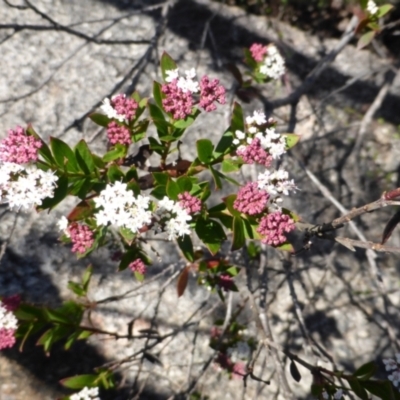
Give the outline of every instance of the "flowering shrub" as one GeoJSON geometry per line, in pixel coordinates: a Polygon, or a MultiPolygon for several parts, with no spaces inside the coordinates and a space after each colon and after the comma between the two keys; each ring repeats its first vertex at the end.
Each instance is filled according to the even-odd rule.
{"type": "MultiPolygon", "coordinates": [[[[176,243],[188,263],[178,279],[178,296],[186,290],[188,271],[196,271],[198,284],[216,291],[223,301],[227,293],[238,290],[235,280],[240,268],[217,254],[231,233],[231,250],[235,251],[257,241],[283,251],[295,252],[287,235],[296,229],[299,218],[295,212],[284,207],[284,197],[299,190],[289,172],[274,165],[300,140],[296,134],[278,132],[276,122],[259,110],[246,117],[239,103],[234,103],[230,123],[216,144],[207,138],[196,141],[196,157],[192,160],[182,158],[179,147],[186,131],[203,111],[212,112],[226,103],[226,91],[219,81],[204,75],[199,81],[193,69],[180,73],[174,60],[165,52],[161,59],[163,83],[154,82],[152,99],[143,98],[136,92],[130,97],[120,94],[104,100],[99,112],[90,116],[93,122],[106,129],[110,147],[104,155],[95,154],[83,139],[73,147],[59,139],[53,137],[47,145],[31,126],[11,130],[0,145],[0,199],[14,209],[28,210],[33,207],[40,211],[53,209],[68,196],[77,197],[79,203],[58,222],[63,242],[72,244],[72,250],[81,258],[110,242],[115,232],[121,242],[119,271],[128,269],[141,281],[153,262],[143,247],[144,239],[158,235],[176,243]],[[241,185],[229,176],[246,165],[256,165],[263,169],[255,181],[241,185]],[[221,189],[225,184],[231,193],[212,206],[208,200],[213,189],[221,189]],[[193,237],[211,252],[212,259],[201,258],[194,250],[193,237]],[[128,155],[129,146],[132,142],[140,145],[138,155],[128,155]],[[154,153],[158,166],[146,167],[146,161],[154,153]],[[212,179],[211,184],[198,176],[206,171],[212,179]],[[148,136],[148,129],[151,124],[156,128],[156,137],[148,136]]],[[[76,341],[104,331],[81,323],[90,306],[88,301],[70,301],[55,309],[34,307],[28,304],[18,305],[4,298],[0,304],[0,349],[14,346],[17,337],[24,342],[33,332],[44,331],[38,342],[48,352],[56,342],[63,341],[67,350],[76,341]]],[[[214,365],[228,373],[230,377],[268,382],[254,376],[248,361],[257,344],[256,340],[243,334],[244,328],[233,318],[224,324],[219,322],[211,334],[210,346],[215,352],[214,365]],[[239,348],[246,348],[246,356],[234,356],[239,348]]],[[[383,391],[393,390],[389,381],[370,380],[376,368],[371,363],[363,365],[352,375],[311,366],[292,354],[286,353],[291,361],[291,374],[296,381],[301,378],[294,362],[302,364],[314,375],[312,394],[319,398],[341,399],[345,393],[335,380],[346,380],[356,395],[363,399],[370,393],[380,396],[383,391]]],[[[254,44],[246,53],[251,78],[259,84],[279,79],[285,74],[285,62],[275,45],[254,44]]],[[[97,369],[93,374],[67,378],[61,382],[68,388],[83,390],[70,396],[71,400],[99,400],[99,389],[115,388],[114,369],[97,369]]],[[[82,300],[86,298],[93,268],[88,268],[80,283],[70,282],[69,288],[82,300]]],[[[386,369],[392,371],[389,379],[397,387],[400,381],[398,363],[393,360],[385,360],[386,369]]],[[[133,339],[130,331],[125,337],[114,332],[113,337],[133,339]]],[[[368,4],[369,13],[374,16],[378,11],[368,4]]]]}

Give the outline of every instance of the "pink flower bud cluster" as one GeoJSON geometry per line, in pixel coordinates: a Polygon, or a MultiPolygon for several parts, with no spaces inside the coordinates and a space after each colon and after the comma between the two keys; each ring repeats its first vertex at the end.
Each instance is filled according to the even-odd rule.
{"type": "Polygon", "coordinates": [[[261,218],[257,232],[264,236],[261,242],[273,246],[277,246],[286,242],[286,237],[285,233],[287,233],[295,229],[295,225],[293,220],[288,215],[284,214],[280,211],[276,211],[265,216],[261,218]]]}
{"type": "Polygon", "coordinates": [[[13,297],[10,299],[3,299],[0,303],[0,350],[11,347],[16,343],[15,334],[18,326],[18,322],[12,311],[16,309],[13,307],[18,307],[17,298],[13,297]]]}
{"type": "Polygon", "coordinates": [[[124,116],[124,120],[131,121],[135,115],[138,107],[138,103],[133,99],[128,97],[124,94],[119,94],[112,97],[110,103],[111,105],[119,116],[124,116]]]}
{"type": "Polygon", "coordinates": [[[254,138],[250,145],[241,148],[237,150],[236,154],[241,157],[246,164],[254,164],[254,163],[262,165],[266,167],[270,166],[274,158],[264,150],[261,146],[260,139],[254,138]]]}
{"type": "Polygon", "coordinates": [[[266,54],[268,50],[267,47],[257,43],[254,43],[249,49],[254,60],[258,62],[259,62],[263,61],[264,57],[266,54]]]}
{"type": "Polygon", "coordinates": [[[265,191],[258,188],[257,182],[250,182],[240,189],[234,202],[233,207],[240,212],[250,215],[256,215],[262,213],[265,209],[267,205],[269,198],[269,194],[265,191]]]}
{"type": "Polygon", "coordinates": [[[227,354],[220,352],[214,361],[216,365],[232,374],[233,377],[237,379],[243,379],[243,378],[246,374],[246,367],[244,363],[240,362],[238,362],[234,363],[227,354]]]}
{"type": "Polygon", "coordinates": [[[259,111],[255,111],[252,116],[246,117],[246,128],[244,132],[237,130],[235,132],[235,137],[233,140],[233,145],[237,146],[236,154],[241,157],[246,164],[251,164],[256,163],[264,166],[269,167],[273,159],[279,159],[282,155],[286,153],[286,141],[285,137],[275,131],[275,126],[276,122],[271,118],[267,120],[265,114],[259,111]]]}
{"type": "Polygon", "coordinates": [[[72,248],[72,252],[77,252],[75,253],[83,254],[93,246],[94,240],[93,233],[87,225],[82,225],[75,222],[69,225],[68,230],[69,235],[72,243],[73,244],[72,248]]]}
{"type": "Polygon", "coordinates": [[[0,146],[0,161],[19,164],[23,164],[38,160],[38,150],[42,147],[42,142],[32,136],[28,136],[23,128],[18,125],[14,130],[10,129],[6,138],[1,141],[0,146]]]}
{"type": "Polygon", "coordinates": [[[191,195],[190,194],[189,192],[185,192],[178,195],[178,198],[180,202],[181,207],[186,210],[187,214],[194,214],[201,211],[202,204],[200,199],[191,195]]]}
{"type": "Polygon", "coordinates": [[[131,138],[130,131],[126,126],[122,125],[115,121],[112,121],[108,124],[107,129],[107,135],[109,140],[112,145],[114,145],[118,143],[124,145],[130,145],[132,142],[131,138]]]}
{"type": "Polygon", "coordinates": [[[225,104],[225,88],[220,84],[218,79],[209,80],[208,76],[203,76],[199,83],[194,80],[196,74],[194,69],[185,72],[186,77],[179,76],[179,70],[172,70],[166,71],[167,78],[166,79],[167,83],[162,85],[161,90],[166,96],[162,101],[163,106],[165,111],[171,113],[174,119],[184,119],[191,114],[194,103],[193,95],[199,94],[199,106],[208,112],[214,111],[216,107],[215,103],[225,104]]]}
{"type": "Polygon", "coordinates": [[[129,264],[128,268],[133,272],[137,272],[143,275],[144,275],[145,271],[146,271],[146,267],[144,263],[141,259],[138,258],[131,263],[129,264]]]}

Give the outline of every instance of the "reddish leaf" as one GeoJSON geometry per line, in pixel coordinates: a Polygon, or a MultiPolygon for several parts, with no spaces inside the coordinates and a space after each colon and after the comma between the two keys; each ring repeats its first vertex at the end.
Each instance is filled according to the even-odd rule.
{"type": "Polygon", "coordinates": [[[386,226],[383,232],[381,244],[383,244],[387,242],[393,232],[393,231],[397,225],[400,221],[400,210],[398,211],[397,211],[389,221],[386,226]]]}
{"type": "Polygon", "coordinates": [[[70,213],[67,217],[69,221],[78,221],[82,220],[91,215],[92,211],[90,204],[86,201],[81,201],[70,213]]]}
{"type": "Polygon", "coordinates": [[[393,190],[392,190],[384,194],[385,201],[386,200],[394,200],[399,197],[400,197],[400,188],[398,188],[393,190]]]}
{"type": "Polygon", "coordinates": [[[177,285],[177,291],[178,297],[181,297],[184,293],[187,286],[189,273],[189,268],[187,267],[185,267],[182,271],[178,278],[177,285]]]}

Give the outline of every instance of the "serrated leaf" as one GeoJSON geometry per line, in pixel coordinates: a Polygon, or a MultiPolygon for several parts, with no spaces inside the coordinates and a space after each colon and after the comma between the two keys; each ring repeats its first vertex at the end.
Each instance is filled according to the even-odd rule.
{"type": "Polygon", "coordinates": [[[187,267],[185,267],[180,274],[177,281],[177,293],[178,297],[181,297],[184,293],[186,289],[188,281],[189,273],[189,268],[187,267]]]}
{"type": "Polygon", "coordinates": [[[381,244],[382,244],[386,243],[388,239],[389,239],[397,225],[399,224],[400,220],[400,210],[398,210],[392,217],[388,222],[385,227],[383,232],[381,244]]]}
{"type": "Polygon", "coordinates": [[[300,382],[301,378],[301,375],[296,365],[293,360],[291,360],[290,367],[290,371],[291,375],[296,382],[300,382]]]}
{"type": "Polygon", "coordinates": [[[201,162],[207,165],[213,160],[213,153],[214,147],[211,141],[207,139],[201,139],[196,142],[196,144],[198,157],[201,162]]]}
{"type": "Polygon", "coordinates": [[[359,50],[367,46],[371,43],[374,38],[376,33],[373,31],[369,31],[361,36],[358,41],[357,45],[357,49],[359,50]]]}
{"type": "Polygon", "coordinates": [[[194,253],[192,241],[190,236],[188,235],[184,235],[179,237],[178,237],[177,241],[178,245],[186,259],[191,262],[194,262],[194,253]]]}

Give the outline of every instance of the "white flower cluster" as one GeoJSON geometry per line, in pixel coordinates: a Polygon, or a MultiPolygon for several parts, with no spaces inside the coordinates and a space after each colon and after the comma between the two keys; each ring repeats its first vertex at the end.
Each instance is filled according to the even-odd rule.
{"type": "Polygon", "coordinates": [[[48,197],[52,199],[58,178],[53,172],[43,171],[32,165],[25,167],[21,165],[12,163],[2,163],[0,166],[0,201],[8,202],[11,209],[19,209],[28,210],[36,205],[41,205],[43,200],[48,197]]]}
{"type": "Polygon", "coordinates": [[[193,218],[187,212],[179,203],[171,200],[166,196],[158,203],[158,207],[155,214],[159,219],[160,222],[154,224],[153,228],[156,233],[162,231],[160,221],[164,220],[162,221],[165,223],[164,228],[168,235],[168,240],[171,240],[177,237],[182,236],[186,234],[190,235],[190,227],[187,222],[193,218]]]}
{"type": "Polygon", "coordinates": [[[367,6],[367,10],[371,15],[375,15],[379,10],[379,9],[376,4],[373,0],[368,0],[367,6]]]}
{"type": "MultiPolygon", "coordinates": [[[[343,398],[343,391],[342,389],[338,389],[333,396],[333,399],[335,400],[339,400],[343,398]]],[[[329,400],[330,399],[329,394],[325,391],[323,391],[322,394],[323,399],[329,400]]]]}
{"type": "MultiPolygon", "coordinates": [[[[259,111],[255,111],[252,116],[246,117],[247,130],[248,134],[237,129],[235,133],[236,138],[232,141],[234,145],[239,145],[244,140],[249,146],[256,137],[260,140],[261,147],[275,159],[279,158],[286,153],[286,142],[285,137],[275,131],[274,127],[267,128],[263,131],[260,131],[262,125],[273,122],[273,119],[266,120],[265,114],[259,111]]],[[[243,150],[247,146],[242,144],[238,148],[239,151],[243,150]]]]}
{"type": "Polygon", "coordinates": [[[391,374],[388,375],[388,379],[392,382],[395,387],[398,387],[400,382],[400,353],[395,353],[396,360],[389,358],[391,359],[383,359],[383,364],[384,362],[386,371],[391,371],[391,374]]]}
{"type": "MultiPolygon", "coordinates": [[[[112,106],[109,98],[105,98],[100,108],[108,118],[117,120],[120,122],[127,122],[126,117],[124,114],[118,114],[118,113],[114,107],[112,106]]],[[[112,99],[115,97],[117,96],[113,96],[112,99]]]]}
{"type": "Polygon", "coordinates": [[[0,300],[0,329],[7,329],[16,330],[18,325],[18,323],[17,319],[12,312],[8,311],[4,306],[0,300]]]}
{"type": "Polygon", "coordinates": [[[172,82],[175,79],[177,79],[177,87],[181,89],[184,92],[198,93],[200,89],[198,82],[193,79],[196,78],[196,73],[194,68],[191,69],[184,72],[186,77],[179,76],[179,69],[171,70],[166,71],[167,76],[165,80],[168,83],[172,82]]]}
{"type": "Polygon", "coordinates": [[[271,197],[278,196],[282,194],[288,196],[290,191],[294,191],[298,190],[295,184],[293,179],[289,181],[289,174],[285,169],[281,169],[271,171],[267,170],[259,175],[257,181],[259,189],[262,189],[269,193],[271,197]]]}
{"type": "Polygon", "coordinates": [[[109,223],[121,227],[125,227],[129,229],[134,233],[138,232],[142,227],[151,223],[152,219],[152,213],[148,210],[150,202],[150,197],[139,195],[135,198],[133,191],[127,189],[127,184],[119,182],[113,184],[108,184],[98,197],[94,199],[97,208],[103,208],[94,215],[98,225],[106,225],[109,223]]]}
{"type": "Polygon", "coordinates": [[[70,400],[99,400],[101,399],[97,396],[99,395],[99,391],[98,387],[91,388],[85,387],[85,388],[81,390],[81,391],[70,396],[70,400]]]}
{"type": "Polygon", "coordinates": [[[285,72],[285,62],[275,45],[269,45],[268,48],[267,54],[260,68],[260,72],[265,75],[273,79],[279,79],[285,72]]]}

